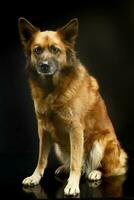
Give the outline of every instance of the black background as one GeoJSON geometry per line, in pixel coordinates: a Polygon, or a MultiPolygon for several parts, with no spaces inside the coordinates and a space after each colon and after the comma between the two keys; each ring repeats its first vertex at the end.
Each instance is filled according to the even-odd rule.
{"type": "MultiPolygon", "coordinates": [[[[19,165],[24,166],[23,159],[17,160],[15,165],[13,161],[11,166],[6,158],[12,159],[14,155],[14,161],[17,155],[20,159],[20,155],[28,154],[32,155],[30,169],[25,171],[25,175],[32,170],[35,165],[35,161],[34,152],[37,157],[38,143],[37,128],[33,105],[29,89],[25,72],[25,61],[26,61],[19,38],[17,23],[19,17],[25,17],[35,25],[44,29],[55,29],[65,24],[71,19],[75,17],[79,18],[79,34],[76,47],[77,53],[83,64],[89,67],[91,74],[95,76],[100,84],[100,91],[105,100],[110,116],[115,128],[117,135],[120,140],[122,145],[127,152],[134,152],[134,128],[133,124],[134,120],[134,50],[134,1],[127,0],[125,1],[114,0],[108,1],[97,1],[93,0],[77,2],[66,1],[59,2],[57,1],[44,1],[34,1],[32,2],[20,1],[12,3],[8,2],[1,7],[0,18],[0,133],[0,154],[3,162],[2,169],[8,166],[13,171],[11,176],[13,179],[13,174],[17,175],[20,173],[20,179],[24,176],[24,170],[20,171],[19,165]],[[18,167],[19,172],[17,172],[18,167]]],[[[53,165],[54,158],[52,153],[51,164],[53,165]]],[[[25,165],[24,169],[28,168],[25,165]]]]}
{"type": "Polygon", "coordinates": [[[100,84],[100,91],[105,100],[112,120],[118,136],[126,149],[134,149],[134,130],[133,126],[134,100],[134,50],[134,14],[133,10],[134,6],[134,2],[129,0],[125,1],[110,1],[106,2],[98,1],[86,1],[80,4],[72,5],[66,1],[61,4],[61,9],[56,2],[45,3],[41,2],[36,2],[27,7],[26,3],[20,2],[17,3],[17,7],[13,9],[13,4],[10,11],[10,4],[5,9],[5,17],[1,16],[0,45],[0,106],[1,110],[0,115],[0,127],[1,131],[0,138],[0,153],[22,152],[35,150],[36,136],[36,124],[33,106],[25,74],[25,58],[19,38],[18,32],[17,21],[20,16],[24,17],[31,21],[35,25],[41,27],[44,29],[55,29],[62,26],[74,17],[78,17],[79,21],[79,36],[78,36],[76,49],[79,57],[84,64],[89,67],[91,73],[96,77],[100,84]]]}

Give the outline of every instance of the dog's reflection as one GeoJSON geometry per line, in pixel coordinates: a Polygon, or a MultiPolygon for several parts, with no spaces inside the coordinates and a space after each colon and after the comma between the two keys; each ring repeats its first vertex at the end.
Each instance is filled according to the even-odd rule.
{"type": "Polygon", "coordinates": [[[125,175],[121,175],[123,176],[114,177],[110,177],[105,179],[103,186],[103,194],[101,195],[108,197],[121,197],[125,196],[123,194],[123,184],[125,181],[127,176],[125,175]]]}
{"type": "MultiPolygon", "coordinates": [[[[80,188],[81,192],[80,196],[77,196],[77,198],[91,198],[89,197],[93,198],[112,197],[123,197],[123,184],[126,179],[126,176],[115,176],[117,177],[112,177],[106,178],[102,180],[92,182],[88,182],[90,181],[84,179],[81,181],[80,188]]],[[[51,197],[50,191],[50,189],[48,193],[46,189],[45,192],[43,186],[39,185],[32,187],[23,187],[23,191],[27,193],[31,193],[38,199],[45,199],[49,198],[50,195],[51,197]]],[[[56,191],[55,198],[65,198],[64,193],[64,188],[66,184],[66,181],[58,178],[56,178],[57,183],[58,185],[58,182],[62,183],[62,186],[56,191]]],[[[53,192],[53,188],[51,188],[51,192],[53,192]]]]}
{"type": "Polygon", "coordinates": [[[38,185],[31,187],[23,187],[23,191],[29,194],[33,194],[37,199],[47,199],[47,196],[45,192],[44,191],[43,187],[39,184],[40,185],[38,185]]]}
{"type": "Polygon", "coordinates": [[[91,197],[93,198],[116,197],[123,197],[123,184],[126,179],[126,177],[124,176],[115,176],[117,177],[112,177],[106,178],[100,181],[101,180],[93,182],[86,181],[86,183],[81,184],[81,198],[91,197]]]}

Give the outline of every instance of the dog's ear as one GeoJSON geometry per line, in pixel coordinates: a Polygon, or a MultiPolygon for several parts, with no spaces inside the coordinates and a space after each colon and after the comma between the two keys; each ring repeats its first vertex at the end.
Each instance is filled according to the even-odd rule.
{"type": "Polygon", "coordinates": [[[34,34],[39,31],[39,29],[32,25],[29,21],[24,18],[23,19],[22,17],[18,19],[18,24],[19,32],[22,44],[25,50],[26,48],[28,43],[31,39],[33,35],[34,34]]]}
{"type": "Polygon", "coordinates": [[[76,40],[76,39],[78,32],[78,20],[79,19],[75,18],[73,19],[64,26],[58,30],[58,34],[60,34],[60,35],[64,41],[68,43],[74,47],[76,40]]]}

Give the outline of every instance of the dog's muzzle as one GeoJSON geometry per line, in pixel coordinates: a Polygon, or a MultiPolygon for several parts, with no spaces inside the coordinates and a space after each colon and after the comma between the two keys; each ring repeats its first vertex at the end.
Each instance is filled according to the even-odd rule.
{"type": "Polygon", "coordinates": [[[43,61],[38,63],[37,68],[37,70],[38,74],[43,75],[53,75],[56,71],[58,67],[56,63],[54,62],[56,61],[50,60],[52,61],[46,60],[43,61]]]}

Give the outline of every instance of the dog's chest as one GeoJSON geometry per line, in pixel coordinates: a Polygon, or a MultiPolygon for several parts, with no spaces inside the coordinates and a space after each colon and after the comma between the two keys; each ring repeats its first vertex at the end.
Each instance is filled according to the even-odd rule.
{"type": "Polygon", "coordinates": [[[69,141],[69,136],[71,120],[72,115],[73,115],[70,107],[63,105],[65,106],[59,106],[53,102],[49,100],[51,100],[50,96],[48,101],[48,99],[41,102],[36,102],[36,107],[35,105],[36,110],[37,118],[43,121],[44,123],[45,129],[47,129],[50,133],[54,141],[59,143],[61,144],[70,142],[69,141]]]}

